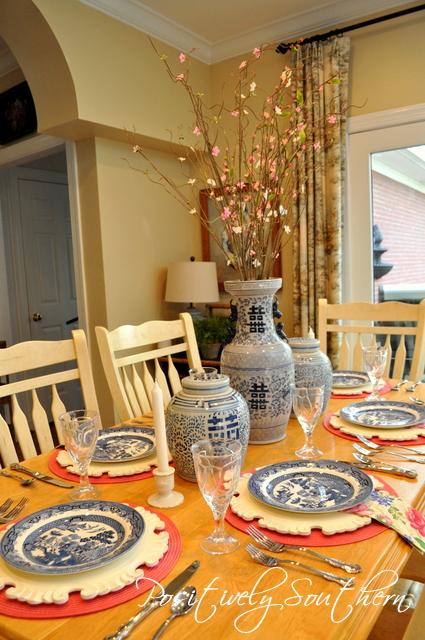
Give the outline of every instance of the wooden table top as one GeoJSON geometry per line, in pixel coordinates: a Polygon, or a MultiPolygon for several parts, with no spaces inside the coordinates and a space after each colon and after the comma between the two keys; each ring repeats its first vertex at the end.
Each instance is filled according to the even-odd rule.
{"type": "MultiPolygon", "coordinates": [[[[248,636],[252,640],[268,638],[281,631],[289,640],[364,640],[379,615],[382,601],[375,591],[362,600],[362,587],[389,593],[390,578],[385,569],[400,573],[410,553],[410,547],[395,532],[388,530],[363,542],[314,549],[325,554],[360,564],[364,572],[355,576],[355,587],[343,590],[340,586],[290,566],[284,582],[284,567],[270,570],[254,562],[243,549],[250,539],[245,533],[232,529],[233,534],[240,540],[240,548],[227,556],[211,556],[200,550],[200,541],[212,532],[213,522],[211,511],[203,499],[196,484],[182,480],[176,475],[175,488],[186,496],[182,505],[163,511],[178,526],[183,542],[182,553],[175,567],[163,582],[164,586],[197,558],[201,561],[200,568],[190,581],[197,589],[199,601],[194,612],[185,617],[176,619],[168,636],[186,640],[197,638],[225,638],[229,640],[248,636]]],[[[0,614],[0,640],[57,640],[80,638],[101,640],[138,611],[138,604],[144,601],[143,596],[98,613],[52,620],[19,620],[0,614]]],[[[294,459],[294,452],[303,440],[301,429],[296,420],[290,419],[286,438],[281,442],[269,445],[249,445],[243,471],[278,461],[294,459]]],[[[11,480],[1,479],[0,504],[10,495],[17,499],[23,496],[31,497],[23,516],[51,505],[68,502],[68,491],[39,481],[28,487],[22,487],[11,480]]],[[[153,478],[140,481],[102,485],[102,500],[127,501],[148,507],[147,498],[155,491],[153,478]]],[[[419,510],[424,511],[425,501],[423,489],[425,478],[425,465],[399,460],[402,466],[415,468],[419,472],[418,480],[407,480],[388,474],[381,475],[402,497],[419,510]]],[[[352,460],[352,444],[349,440],[334,436],[323,427],[323,417],[315,428],[314,443],[323,451],[325,459],[352,460]]],[[[168,605],[156,610],[130,634],[134,640],[151,637],[170,613],[168,605]]],[[[48,468],[49,453],[25,462],[28,467],[51,474],[48,468]]],[[[392,391],[385,396],[388,400],[407,401],[409,393],[392,391]]],[[[327,413],[354,401],[350,399],[332,399],[327,413]]],[[[307,564],[322,569],[334,571],[328,565],[309,556],[307,564]]],[[[415,389],[415,394],[425,400],[425,384],[415,389]]],[[[398,463],[395,458],[387,458],[392,462],[398,463]]]]}

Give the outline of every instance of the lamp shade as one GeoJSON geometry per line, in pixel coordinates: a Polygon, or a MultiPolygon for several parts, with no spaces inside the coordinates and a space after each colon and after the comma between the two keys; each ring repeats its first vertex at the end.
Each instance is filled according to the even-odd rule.
{"type": "Polygon", "coordinates": [[[219,295],[216,264],[215,262],[203,262],[190,261],[171,263],[168,268],[167,282],[166,287],[165,300],[169,302],[194,303],[200,303],[215,302],[219,300],[219,295]]]}

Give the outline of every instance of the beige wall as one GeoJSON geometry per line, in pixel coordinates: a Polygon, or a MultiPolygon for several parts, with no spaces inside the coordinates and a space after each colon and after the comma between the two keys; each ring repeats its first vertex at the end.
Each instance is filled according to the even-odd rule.
{"type": "MultiPolygon", "coordinates": [[[[26,77],[33,91],[42,131],[76,140],[85,265],[87,280],[89,325],[91,334],[96,323],[112,328],[125,323],[135,323],[176,313],[180,307],[167,305],[163,301],[167,264],[176,260],[187,260],[191,254],[201,258],[200,226],[174,199],[140,173],[130,169],[123,159],[140,168],[145,168],[141,159],[133,154],[124,131],[136,129],[139,144],[147,144],[151,157],[165,174],[179,180],[180,166],[167,150],[170,129],[176,137],[181,125],[184,132],[193,125],[186,93],[168,78],[163,62],[157,57],[146,35],[74,0],[0,0],[0,35],[5,36],[22,68],[0,83],[0,90],[26,77]],[[60,108],[64,96],[70,96],[70,107],[60,108]]],[[[352,116],[425,102],[423,71],[425,67],[425,50],[423,43],[425,16],[418,15],[353,33],[349,90],[351,103],[365,106],[352,111],[352,116]]],[[[205,97],[206,102],[219,99],[224,81],[229,92],[234,87],[231,76],[245,55],[209,67],[195,60],[191,69],[191,82],[205,97]]],[[[289,245],[282,257],[284,282],[281,304],[287,335],[292,335],[292,276],[291,253],[289,245]]],[[[271,51],[258,64],[258,84],[266,89],[274,87],[284,63],[284,57],[271,51]]],[[[110,412],[110,401],[103,381],[98,356],[94,353],[96,382],[100,385],[101,402],[110,412]]],[[[168,55],[175,73],[180,73],[179,51],[158,43],[159,51],[168,55]]]]}

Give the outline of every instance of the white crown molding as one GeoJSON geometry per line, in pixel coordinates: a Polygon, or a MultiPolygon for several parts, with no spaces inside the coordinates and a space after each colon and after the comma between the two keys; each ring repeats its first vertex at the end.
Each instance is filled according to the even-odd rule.
{"type": "Polygon", "coordinates": [[[20,67],[16,59],[10,50],[11,49],[5,49],[0,52],[0,77],[5,75],[20,67]]]}
{"type": "Polygon", "coordinates": [[[196,47],[196,51],[192,55],[208,65],[245,53],[264,43],[290,41],[312,32],[330,28],[339,24],[359,19],[372,13],[377,13],[410,3],[412,0],[332,0],[307,11],[292,14],[228,38],[215,42],[211,42],[167,18],[160,13],[144,5],[138,0],[78,0],[81,2],[152,36],[180,50],[196,47]]]}
{"type": "Polygon", "coordinates": [[[347,118],[347,132],[350,134],[361,133],[381,129],[420,122],[425,122],[425,103],[409,106],[347,118]]]}

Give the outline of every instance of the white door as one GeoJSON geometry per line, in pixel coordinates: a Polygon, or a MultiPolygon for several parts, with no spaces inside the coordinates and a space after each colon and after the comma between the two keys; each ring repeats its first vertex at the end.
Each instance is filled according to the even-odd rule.
{"type": "MultiPolygon", "coordinates": [[[[78,315],[73,255],[68,186],[59,182],[18,177],[17,183],[18,197],[22,236],[22,244],[25,281],[27,304],[30,335],[31,340],[61,340],[71,338],[71,330],[77,326],[76,319],[78,315]]],[[[69,409],[82,407],[81,393],[77,382],[73,381],[62,385],[59,391],[65,406],[69,409]]],[[[50,404],[48,395],[42,400],[45,407],[50,404]]]]}

